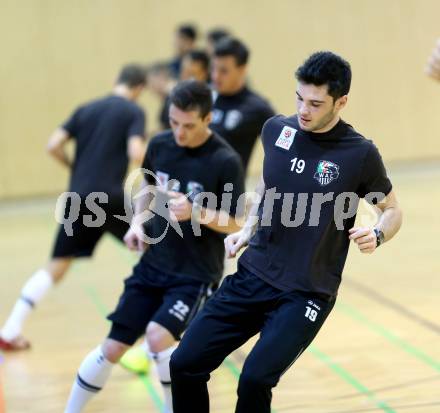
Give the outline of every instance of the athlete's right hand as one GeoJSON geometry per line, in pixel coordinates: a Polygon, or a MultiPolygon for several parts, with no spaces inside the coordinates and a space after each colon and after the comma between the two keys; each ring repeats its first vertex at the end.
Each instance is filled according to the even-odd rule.
{"type": "Polygon", "coordinates": [[[128,248],[133,251],[144,252],[148,246],[143,239],[143,234],[142,226],[131,226],[130,228],[124,237],[124,241],[128,248]]]}
{"type": "Polygon", "coordinates": [[[243,247],[248,244],[249,239],[251,234],[247,229],[243,228],[243,229],[237,232],[231,234],[226,237],[224,241],[226,254],[226,258],[231,258],[235,257],[238,251],[243,247]]]}

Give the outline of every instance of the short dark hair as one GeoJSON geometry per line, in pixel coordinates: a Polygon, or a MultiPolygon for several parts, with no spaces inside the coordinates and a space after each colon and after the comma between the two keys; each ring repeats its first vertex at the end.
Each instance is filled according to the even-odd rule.
{"type": "Polygon", "coordinates": [[[249,55],[249,51],[245,44],[239,40],[235,38],[225,37],[218,41],[215,46],[214,52],[214,56],[217,57],[231,56],[235,59],[237,66],[245,65],[248,61],[249,55]]]}
{"type": "Polygon", "coordinates": [[[204,70],[208,71],[209,70],[210,60],[208,54],[203,50],[191,50],[186,54],[190,59],[192,61],[200,63],[204,70]]]}
{"type": "Polygon", "coordinates": [[[214,44],[215,44],[220,40],[223,38],[231,36],[228,30],[221,28],[216,28],[211,30],[206,34],[207,39],[214,44]]]}
{"type": "Polygon", "coordinates": [[[185,25],[180,25],[177,30],[177,33],[181,36],[185,37],[190,40],[195,41],[197,37],[197,30],[195,26],[187,24],[183,24],[185,25]]]}
{"type": "Polygon", "coordinates": [[[170,99],[170,104],[174,105],[181,110],[187,112],[195,110],[198,110],[201,118],[205,118],[212,110],[213,103],[211,90],[206,83],[193,80],[186,80],[177,84],[171,92],[170,99]]]}
{"type": "Polygon", "coordinates": [[[352,75],[350,64],[340,56],[328,51],[321,51],[313,54],[298,68],[295,74],[298,81],[308,84],[312,84],[316,86],[328,85],[328,93],[335,100],[349,93],[352,75]]]}
{"type": "Polygon", "coordinates": [[[129,88],[133,88],[142,85],[146,85],[146,76],[147,72],[145,67],[139,64],[129,64],[124,66],[120,72],[117,81],[118,84],[123,84],[129,87],[129,88]]]}

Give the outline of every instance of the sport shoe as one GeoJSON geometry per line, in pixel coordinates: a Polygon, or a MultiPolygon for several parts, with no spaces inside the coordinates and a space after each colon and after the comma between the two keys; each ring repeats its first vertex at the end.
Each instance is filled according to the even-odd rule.
{"type": "Polygon", "coordinates": [[[7,352],[21,351],[30,349],[31,346],[29,341],[27,340],[22,336],[19,336],[14,339],[10,341],[7,341],[0,337],[0,350],[7,352]]]}
{"type": "Polygon", "coordinates": [[[149,361],[147,355],[142,347],[134,347],[136,348],[129,349],[120,360],[119,362],[122,366],[128,370],[137,374],[147,374],[149,370],[149,361]]]}

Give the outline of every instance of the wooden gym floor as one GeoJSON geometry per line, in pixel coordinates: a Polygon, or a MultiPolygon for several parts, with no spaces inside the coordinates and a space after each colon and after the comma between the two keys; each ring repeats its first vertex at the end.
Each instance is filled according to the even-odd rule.
{"type": "MultiPolygon", "coordinates": [[[[395,189],[404,211],[404,225],[397,238],[370,256],[361,255],[355,248],[351,248],[337,304],[314,343],[285,375],[274,392],[273,412],[300,413],[345,413],[378,412],[429,413],[440,412],[440,311],[438,307],[440,286],[440,260],[438,207],[440,203],[440,164],[434,162],[428,165],[402,164],[389,168],[395,189]]],[[[99,245],[93,260],[78,262],[63,283],[44,300],[26,324],[25,334],[33,343],[32,350],[24,353],[0,355],[0,413],[57,413],[62,412],[77,369],[84,356],[106,337],[109,325],[104,317],[115,305],[122,289],[122,282],[136,258],[109,237],[99,245]]],[[[0,323],[3,323],[23,284],[30,274],[44,262],[50,252],[55,228],[53,215],[54,199],[0,203],[0,323]]],[[[134,375],[116,366],[106,388],[89,405],[88,412],[161,412],[161,393],[154,372],[144,377],[134,375]]],[[[252,341],[229,357],[211,379],[210,388],[213,413],[233,412],[238,374],[244,359],[251,346],[252,341]]],[[[366,223],[372,217],[365,212],[358,217],[366,223]]],[[[232,272],[234,265],[232,261],[228,266],[232,272]]]]}

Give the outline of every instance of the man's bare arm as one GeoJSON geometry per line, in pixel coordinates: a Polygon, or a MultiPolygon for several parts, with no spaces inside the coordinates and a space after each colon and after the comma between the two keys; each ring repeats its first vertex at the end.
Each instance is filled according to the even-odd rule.
{"type": "Polygon", "coordinates": [[[143,239],[145,239],[144,234],[143,224],[152,218],[153,213],[150,210],[150,205],[154,198],[155,188],[148,185],[144,178],[140,185],[138,195],[134,201],[134,213],[130,228],[124,238],[124,241],[129,249],[134,250],[141,251],[145,250],[147,246],[143,239]]]}
{"type": "Polygon", "coordinates": [[[65,151],[65,146],[70,136],[66,130],[62,128],[57,128],[50,137],[46,148],[48,152],[52,157],[65,166],[69,168],[72,166],[72,162],[68,157],[65,151]]]}
{"type": "Polygon", "coordinates": [[[202,208],[200,212],[200,220],[202,224],[211,229],[221,233],[228,234],[241,230],[242,225],[241,225],[243,217],[241,216],[230,216],[227,212],[223,211],[215,211],[209,210],[202,208]],[[210,218],[206,224],[204,222],[207,216],[210,218]]]}
{"type": "Polygon", "coordinates": [[[349,238],[357,244],[361,253],[372,253],[376,248],[376,243],[377,239],[374,229],[376,228],[384,233],[384,242],[388,241],[393,238],[400,228],[402,223],[402,212],[399,205],[394,191],[391,191],[382,201],[375,206],[378,216],[378,220],[375,226],[371,228],[355,227],[349,230],[349,238]]]}
{"type": "Polygon", "coordinates": [[[145,139],[141,136],[136,135],[129,138],[127,148],[127,154],[130,161],[136,166],[141,166],[146,150],[146,143],[145,139]]]}
{"type": "Polygon", "coordinates": [[[399,206],[395,193],[392,190],[385,199],[380,203],[376,206],[379,211],[379,218],[377,223],[375,227],[380,230],[384,233],[384,242],[391,240],[394,236],[399,230],[401,226],[402,222],[402,212],[399,206]]]}
{"type": "Polygon", "coordinates": [[[225,246],[226,256],[229,258],[235,257],[236,253],[247,244],[254,233],[258,224],[258,210],[261,200],[264,195],[266,189],[263,177],[261,177],[259,182],[256,187],[255,192],[257,195],[253,200],[243,228],[237,232],[230,234],[225,240],[225,246]]]}
{"type": "Polygon", "coordinates": [[[255,231],[258,224],[258,220],[257,218],[260,202],[264,195],[266,189],[264,180],[262,175],[259,181],[256,186],[255,191],[257,197],[253,201],[250,207],[243,229],[250,234],[249,239],[251,235],[252,236],[255,231]]]}

